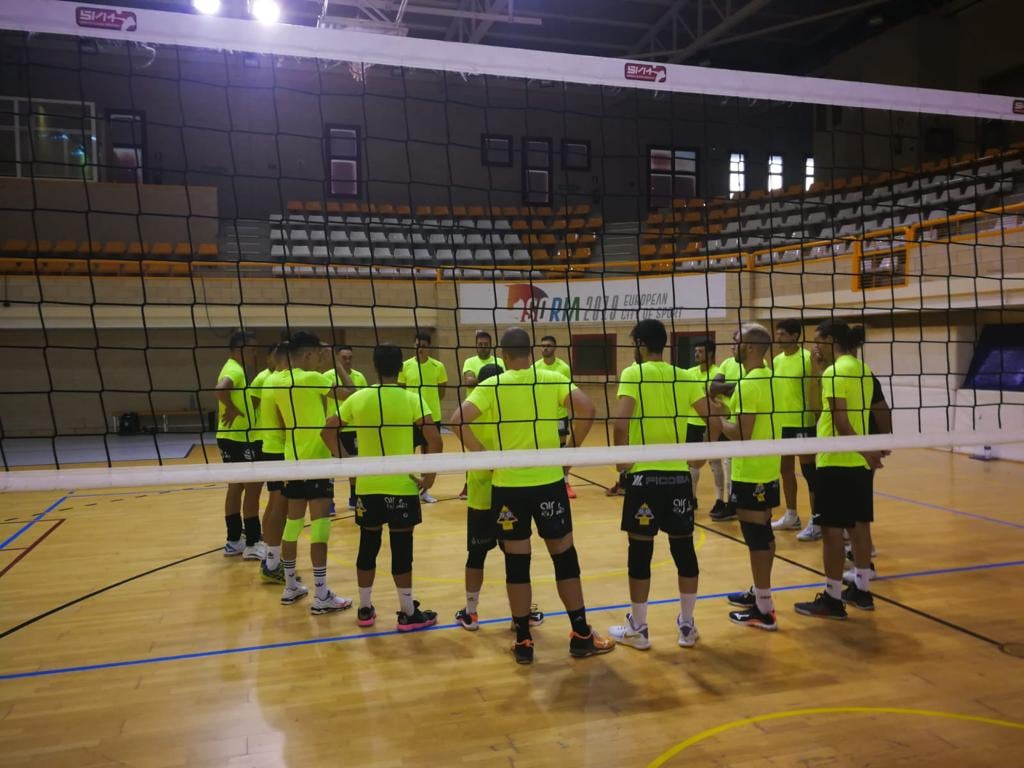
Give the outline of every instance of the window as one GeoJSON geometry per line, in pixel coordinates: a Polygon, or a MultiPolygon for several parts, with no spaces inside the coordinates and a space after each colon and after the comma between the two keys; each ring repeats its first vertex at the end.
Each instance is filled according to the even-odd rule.
{"type": "Polygon", "coordinates": [[[810,190],[815,181],[815,162],[814,157],[807,157],[805,161],[805,190],[810,190]]]}
{"type": "Polygon", "coordinates": [[[110,149],[110,162],[106,176],[108,181],[121,182],[144,183],[144,173],[145,143],[144,137],[145,127],[145,117],[143,112],[129,110],[113,111],[107,110],[108,133],[108,142],[110,149]]]}
{"type": "Polygon", "coordinates": [[[977,345],[963,386],[969,389],[1024,392],[1024,324],[1015,325],[988,325],[984,327],[977,345]]]}
{"type": "Polygon", "coordinates": [[[356,198],[360,197],[361,176],[360,171],[360,136],[358,127],[333,125],[327,127],[327,152],[329,195],[336,197],[356,198]]]}
{"type": "Polygon", "coordinates": [[[745,191],[745,155],[742,153],[731,153],[729,163],[729,188],[730,198],[742,193],[745,191]]]}
{"type": "Polygon", "coordinates": [[[561,143],[562,155],[562,170],[574,170],[589,171],[591,167],[591,150],[589,141],[566,139],[561,143]]]}
{"type": "Polygon", "coordinates": [[[571,338],[570,347],[571,367],[574,375],[616,375],[616,346],[617,340],[615,334],[573,334],[571,338]]]}
{"type": "Polygon", "coordinates": [[[695,149],[651,147],[649,151],[648,180],[648,204],[650,208],[664,208],[671,207],[673,199],[683,199],[697,197],[697,153],[695,149]]]}
{"type": "Polygon", "coordinates": [[[481,139],[481,161],[483,166],[506,167],[511,167],[513,163],[512,154],[512,138],[508,136],[482,134],[481,139]]]}
{"type": "Polygon", "coordinates": [[[551,201],[551,140],[525,137],[523,141],[523,200],[525,204],[547,206],[551,201]]]}
{"type": "Polygon", "coordinates": [[[91,102],[33,99],[0,96],[0,175],[20,177],[57,178],[92,181],[96,179],[97,146],[96,135],[95,105],[91,102]]]}
{"type": "Polygon", "coordinates": [[[768,181],[767,188],[769,192],[783,188],[783,156],[777,155],[769,155],[768,162],[768,181]]]}

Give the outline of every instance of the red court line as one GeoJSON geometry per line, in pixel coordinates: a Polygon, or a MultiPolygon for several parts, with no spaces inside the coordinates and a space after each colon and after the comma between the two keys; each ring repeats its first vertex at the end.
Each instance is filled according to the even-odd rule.
{"type": "Polygon", "coordinates": [[[16,558],[0,571],[0,579],[6,574],[21,560],[62,524],[67,520],[62,518],[53,520],[48,521],[54,524],[30,545],[22,550],[16,558]]]}

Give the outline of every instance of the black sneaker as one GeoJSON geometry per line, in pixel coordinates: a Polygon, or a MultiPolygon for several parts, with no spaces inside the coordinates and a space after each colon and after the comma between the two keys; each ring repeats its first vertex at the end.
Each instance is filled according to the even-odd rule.
{"type": "Polygon", "coordinates": [[[478,613],[469,613],[467,609],[463,608],[458,611],[455,615],[456,623],[464,629],[468,631],[477,631],[479,628],[478,617],[478,613]]]}
{"type": "Polygon", "coordinates": [[[726,510],[726,503],[720,499],[716,499],[709,513],[709,515],[713,518],[717,516],[725,514],[726,510]]]}
{"type": "Polygon", "coordinates": [[[842,600],[838,600],[823,592],[817,594],[813,602],[795,603],[794,608],[798,614],[813,617],[837,620],[846,620],[848,616],[842,600]]]}
{"type": "Polygon", "coordinates": [[[584,658],[614,651],[615,643],[614,639],[601,637],[591,627],[589,635],[583,636],[573,631],[570,636],[570,655],[576,658],[584,658]]]}
{"type": "Polygon", "coordinates": [[[533,641],[530,637],[520,641],[516,641],[511,649],[517,663],[523,665],[532,664],[534,659],[534,650],[533,641]]]}
{"type": "Polygon", "coordinates": [[[414,611],[410,616],[400,611],[396,613],[398,618],[396,629],[400,632],[409,632],[424,629],[437,624],[437,616],[436,612],[428,610],[420,610],[418,601],[414,601],[414,611]]]}
{"type": "Polygon", "coordinates": [[[767,631],[776,631],[778,627],[775,612],[763,613],[757,608],[756,604],[746,609],[738,611],[733,611],[729,613],[729,618],[732,623],[744,626],[761,629],[767,631]]]}
{"type": "Polygon", "coordinates": [[[842,592],[842,602],[864,611],[873,611],[875,608],[872,593],[869,591],[861,590],[854,585],[850,585],[842,592]]]}
{"type": "Polygon", "coordinates": [[[715,522],[723,522],[737,519],[737,514],[735,505],[731,502],[725,503],[718,501],[710,514],[711,520],[715,522]]]}
{"type": "Polygon", "coordinates": [[[357,610],[357,625],[366,628],[374,626],[376,618],[376,613],[373,605],[365,607],[359,607],[357,610]]]}
{"type": "Polygon", "coordinates": [[[748,608],[756,605],[756,597],[752,588],[744,592],[730,593],[727,597],[727,601],[732,605],[742,608],[748,608]]]}

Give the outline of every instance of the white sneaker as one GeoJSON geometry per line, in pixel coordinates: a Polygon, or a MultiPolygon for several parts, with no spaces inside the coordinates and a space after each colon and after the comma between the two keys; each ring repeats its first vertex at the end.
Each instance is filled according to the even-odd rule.
{"type": "Polygon", "coordinates": [[[796,539],[801,542],[809,542],[821,540],[823,533],[822,535],[821,527],[812,523],[805,528],[801,532],[797,534],[796,539]]]}
{"type": "Polygon", "coordinates": [[[352,604],[352,599],[337,596],[329,590],[324,598],[314,597],[311,607],[311,614],[318,615],[341,611],[350,608],[352,604]]]}
{"type": "Polygon", "coordinates": [[[240,539],[236,541],[226,541],[223,550],[223,555],[226,557],[233,557],[243,555],[245,548],[244,539],[240,539]]]}
{"type": "Polygon", "coordinates": [[[641,650],[648,650],[651,646],[648,628],[646,624],[636,627],[633,622],[632,614],[626,613],[626,624],[609,627],[608,634],[619,643],[641,650]]]}
{"type": "MultiPolygon", "coordinates": [[[[843,582],[847,584],[855,584],[855,578],[856,568],[849,568],[843,572],[843,582]]],[[[877,578],[877,573],[873,565],[868,570],[870,579],[873,580],[877,578]]]]}
{"type": "Polygon", "coordinates": [[[261,561],[266,559],[267,555],[266,545],[264,541],[260,541],[252,546],[246,546],[242,554],[242,560],[252,560],[261,561]]]}
{"type": "Polygon", "coordinates": [[[802,526],[800,517],[795,511],[787,510],[779,520],[772,522],[771,526],[773,530],[800,530],[802,526]]]}
{"type": "Polygon", "coordinates": [[[422,502],[428,504],[432,504],[437,503],[437,499],[431,495],[426,490],[420,491],[420,498],[422,502]]]}
{"type": "Polygon", "coordinates": [[[699,633],[693,620],[686,622],[681,622],[681,616],[677,617],[678,639],[678,645],[682,647],[691,647],[695,646],[699,638],[699,633]]]}
{"type": "Polygon", "coordinates": [[[285,587],[280,601],[282,605],[290,605],[305,597],[308,593],[308,588],[301,584],[297,584],[291,587],[287,586],[285,587]]]}

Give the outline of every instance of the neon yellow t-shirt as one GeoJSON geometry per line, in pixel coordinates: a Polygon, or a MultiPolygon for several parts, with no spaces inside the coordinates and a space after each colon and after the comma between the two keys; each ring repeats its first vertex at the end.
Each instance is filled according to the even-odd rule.
{"type": "Polygon", "coordinates": [[[250,416],[252,409],[247,393],[247,380],[244,368],[238,361],[229,358],[224,364],[218,376],[217,383],[226,378],[232,380],[232,388],[230,392],[230,401],[242,414],[233,419],[228,425],[224,427],[222,420],[225,410],[225,405],[218,400],[218,428],[216,434],[216,439],[225,439],[243,443],[248,442],[248,431],[251,425],[250,416]]]}
{"type": "MultiPolygon", "coordinates": [[[[572,377],[571,370],[568,364],[563,360],[556,357],[554,363],[549,365],[541,358],[535,362],[534,367],[543,370],[554,372],[560,374],[571,381],[572,377]]],[[[568,409],[563,406],[559,412],[560,418],[568,418],[568,409]]]]}
{"type": "MultiPolygon", "coordinates": [[[[560,447],[558,431],[558,411],[570,393],[573,386],[563,375],[532,367],[524,369],[509,370],[480,383],[467,397],[468,401],[479,409],[481,416],[473,423],[497,425],[496,447],[501,450],[529,450],[560,447]]],[[[493,485],[499,487],[525,487],[551,484],[563,478],[563,471],[560,466],[494,469],[493,485]]]]}
{"type": "MultiPolygon", "coordinates": [[[[355,427],[361,457],[410,455],[414,454],[413,427],[426,416],[420,397],[394,383],[361,389],[351,395],[342,403],[340,412],[343,425],[355,427]]],[[[390,475],[367,475],[356,478],[356,494],[361,495],[417,495],[419,491],[414,479],[407,473],[390,475]]]]}
{"type": "MultiPolygon", "coordinates": [[[[654,361],[642,363],[635,363],[621,372],[617,398],[630,397],[635,403],[629,426],[629,445],[648,445],[686,442],[687,415],[693,413],[693,404],[705,396],[705,383],[693,378],[689,372],[665,362],[654,361]]],[[[641,461],[631,467],[632,472],[651,470],[688,472],[688,462],[681,460],[641,461]]]]}
{"type": "Polygon", "coordinates": [[[811,372],[811,352],[803,347],[792,354],[781,353],[775,357],[772,363],[776,418],[782,427],[802,427],[814,425],[814,414],[809,410],[810,403],[807,391],[808,378],[811,372]]]}
{"type": "MultiPolygon", "coordinates": [[[[693,379],[704,383],[705,385],[712,380],[719,371],[719,367],[715,364],[710,364],[704,372],[699,364],[685,370],[693,379]]],[[[697,415],[691,415],[688,422],[700,426],[706,426],[705,419],[697,415]]]]}
{"type": "Polygon", "coordinates": [[[733,355],[724,360],[718,367],[717,372],[724,376],[725,381],[730,382],[739,381],[743,374],[743,368],[733,355]]]}
{"type": "MultiPolygon", "coordinates": [[[[840,436],[835,427],[830,407],[831,399],[845,399],[847,417],[855,433],[859,435],[867,434],[871,400],[873,392],[872,371],[866,363],[851,355],[843,355],[824,371],[821,379],[822,393],[822,409],[817,425],[817,437],[829,437],[840,436]]],[[[816,467],[869,467],[866,459],[858,452],[817,453],[816,467]]]]}
{"type": "MultiPolygon", "coordinates": [[[[259,372],[248,385],[247,396],[253,410],[253,424],[247,436],[250,442],[263,442],[268,436],[268,430],[273,429],[274,421],[266,422],[267,418],[274,416],[272,407],[263,408],[263,394],[262,389],[268,378],[272,375],[273,371],[268,368],[259,372]],[[253,400],[260,400],[259,404],[254,403],[253,400]]],[[[264,450],[268,450],[264,445],[264,450]]],[[[268,451],[273,453],[278,451],[268,451]]]]}
{"type": "MultiPolygon", "coordinates": [[[[490,510],[491,506],[493,470],[487,469],[485,470],[475,470],[467,472],[467,505],[470,509],[479,510],[490,510]]],[[[487,450],[496,450],[498,438],[496,426],[492,424],[472,423],[469,428],[487,450]]]]}
{"type": "MultiPolygon", "coordinates": [[[[741,414],[756,414],[751,435],[744,435],[744,439],[762,440],[771,439],[781,436],[781,430],[773,416],[773,401],[772,372],[767,368],[759,367],[745,373],[738,383],[730,400],[729,406],[733,419],[738,422],[741,414]]],[[[763,456],[761,457],[737,457],[732,459],[731,478],[734,482],[763,483],[779,480],[780,476],[781,456],[763,456]]]]}
{"type": "Polygon", "coordinates": [[[418,357],[414,356],[404,362],[398,378],[398,384],[404,384],[410,391],[417,392],[421,395],[426,412],[431,414],[435,423],[441,423],[442,417],[439,391],[438,387],[448,382],[447,370],[442,362],[430,356],[426,362],[420,364],[418,357]]]}
{"type": "Polygon", "coordinates": [[[493,354],[485,359],[478,356],[474,356],[467,359],[464,363],[462,369],[462,373],[471,372],[478,377],[480,371],[485,365],[496,364],[500,366],[504,369],[506,368],[504,361],[499,357],[493,354]]]}
{"type": "Polygon", "coordinates": [[[324,399],[331,386],[330,378],[320,372],[293,368],[273,374],[264,384],[263,390],[279,411],[284,425],[284,453],[286,460],[305,460],[331,458],[331,453],[320,436],[326,421],[324,399]]]}
{"type": "Polygon", "coordinates": [[[289,371],[268,372],[261,382],[258,375],[251,384],[252,396],[260,398],[257,420],[258,430],[254,432],[254,439],[263,440],[262,452],[272,454],[285,454],[285,431],[279,422],[274,394],[279,391],[287,393],[291,386],[291,376],[289,371]]]}
{"type": "MultiPolygon", "coordinates": [[[[339,416],[340,408],[340,404],[345,398],[339,401],[329,394],[326,399],[326,410],[327,416],[339,416]]],[[[349,374],[350,378],[357,389],[367,387],[368,383],[366,377],[360,372],[353,368],[349,374]]],[[[332,389],[343,384],[340,375],[336,369],[333,368],[323,373],[328,377],[331,382],[332,389]]],[[[347,428],[340,431],[347,432],[353,432],[354,428],[347,428]]]]}

